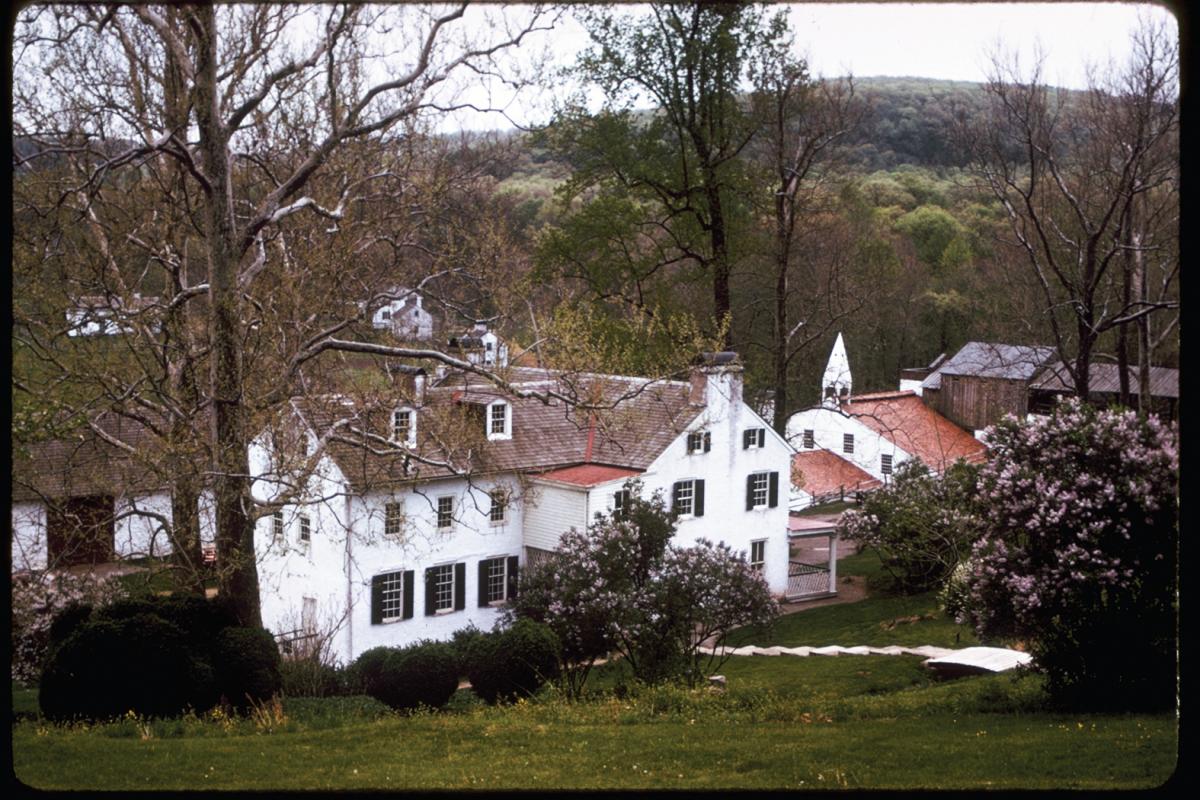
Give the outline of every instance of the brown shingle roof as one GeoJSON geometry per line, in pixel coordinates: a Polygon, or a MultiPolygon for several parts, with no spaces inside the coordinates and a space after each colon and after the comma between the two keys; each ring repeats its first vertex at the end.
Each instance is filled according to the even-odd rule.
{"type": "MultiPolygon", "coordinates": [[[[1074,381],[1061,361],[1055,361],[1039,374],[1032,385],[1032,388],[1049,391],[1074,393],[1074,381]]],[[[1120,375],[1118,364],[1094,363],[1089,366],[1089,387],[1091,392],[1116,394],[1120,392],[1120,375]]],[[[1179,370],[1171,368],[1151,366],[1150,371],[1150,392],[1153,397],[1179,398],[1179,370]]],[[[1136,367],[1127,367],[1130,390],[1135,396],[1139,390],[1139,375],[1136,367]]]]}
{"type": "Polygon", "coordinates": [[[882,483],[851,462],[830,451],[822,449],[795,453],[792,458],[792,471],[793,483],[799,477],[802,481],[799,488],[813,497],[819,497],[844,490],[848,491],[869,489],[879,487],[882,483]]]}
{"type": "Polygon", "coordinates": [[[13,443],[12,486],[12,501],[19,502],[96,495],[119,495],[131,492],[151,492],[166,486],[166,480],[146,463],[155,438],[153,434],[137,423],[103,414],[96,422],[111,436],[135,448],[139,457],[131,456],[127,451],[106,441],[88,428],[73,437],[21,445],[13,443]]]}
{"type": "MultiPolygon", "coordinates": [[[[439,387],[428,390],[417,416],[417,446],[411,454],[387,445],[387,409],[369,409],[335,398],[295,400],[295,407],[320,436],[337,426],[337,435],[329,439],[329,453],[356,491],[471,472],[539,472],[587,463],[640,471],[648,467],[703,409],[688,403],[689,384],[675,381],[650,382],[642,380],[593,376],[593,380],[578,382],[572,389],[582,394],[594,388],[604,400],[617,403],[613,409],[590,413],[558,400],[519,399],[506,396],[495,387],[468,380],[443,380],[439,387]],[[486,440],[484,407],[497,398],[512,404],[512,439],[486,440]]],[[[538,383],[522,382],[516,388],[538,388],[538,383]]]]}
{"type": "Polygon", "coordinates": [[[878,433],[886,439],[919,459],[931,469],[941,472],[960,458],[970,461],[980,461],[986,456],[986,447],[972,435],[924,404],[920,398],[910,391],[854,396],[841,405],[841,410],[878,433]]]}
{"type": "Polygon", "coordinates": [[[540,474],[537,478],[588,487],[623,478],[629,478],[638,475],[640,471],[631,469],[591,464],[583,464],[576,466],[555,470],[540,474]]]}

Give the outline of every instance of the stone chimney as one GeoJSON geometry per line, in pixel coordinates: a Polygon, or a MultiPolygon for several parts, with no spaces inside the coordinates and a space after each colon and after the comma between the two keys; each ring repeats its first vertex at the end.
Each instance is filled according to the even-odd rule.
{"type": "Polygon", "coordinates": [[[405,399],[415,406],[420,406],[424,404],[427,373],[422,368],[391,362],[387,362],[386,369],[393,385],[405,399]]]}
{"type": "Polygon", "coordinates": [[[689,402],[695,405],[705,405],[713,412],[720,415],[730,406],[739,404],[742,400],[743,368],[737,353],[730,351],[702,353],[694,359],[689,378],[690,385],[689,402]]]}

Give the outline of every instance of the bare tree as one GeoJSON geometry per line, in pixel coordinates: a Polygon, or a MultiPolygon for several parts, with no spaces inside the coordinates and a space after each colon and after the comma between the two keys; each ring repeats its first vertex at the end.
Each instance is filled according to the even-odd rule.
{"type": "MultiPolygon", "coordinates": [[[[307,362],[329,349],[358,349],[350,334],[360,314],[328,300],[345,294],[319,294],[309,306],[287,303],[291,287],[313,275],[314,262],[323,262],[322,279],[309,281],[306,291],[346,288],[352,280],[338,269],[357,263],[349,240],[355,211],[382,184],[407,184],[370,146],[401,141],[418,131],[426,115],[468,105],[449,90],[460,73],[497,74],[500,56],[548,22],[539,6],[511,16],[495,8],[474,37],[462,31],[466,6],[262,6],[40,6],[27,8],[18,21],[14,62],[14,132],[26,150],[16,167],[31,189],[21,222],[54,218],[50,233],[24,242],[27,276],[74,267],[101,291],[106,319],[128,335],[104,347],[117,360],[102,391],[72,411],[114,407],[152,429],[159,441],[176,444],[164,470],[197,476],[191,487],[174,480],[182,520],[203,482],[214,494],[221,591],[231,597],[244,623],[261,620],[253,539],[256,515],[271,512],[254,503],[247,451],[259,428],[290,396],[307,362]],[[323,247],[314,247],[314,231],[324,231],[323,247]]],[[[68,331],[49,328],[54,314],[42,314],[40,323],[23,325],[34,361],[69,378],[74,366],[57,360],[54,346],[68,331]]],[[[391,347],[386,355],[458,361],[437,351],[391,347]]],[[[82,305],[78,281],[57,310],[82,305]]]]}
{"type": "MultiPolygon", "coordinates": [[[[1164,26],[1146,23],[1134,35],[1134,52],[1128,65],[1093,77],[1091,87],[1081,95],[1045,85],[1039,60],[1026,75],[1015,57],[993,56],[992,75],[986,87],[991,103],[990,114],[976,124],[963,121],[962,132],[979,180],[1006,210],[1015,247],[1035,277],[1055,346],[1078,396],[1089,397],[1091,367],[1103,335],[1113,330],[1122,341],[1128,325],[1150,326],[1152,316],[1178,307],[1177,201],[1178,163],[1178,41],[1164,26]],[[1152,286],[1133,279],[1147,255],[1155,259],[1156,274],[1152,286]]],[[[1154,343],[1140,336],[1143,363],[1148,364],[1154,343]]],[[[1172,321],[1161,330],[1168,335],[1175,325],[1172,321]]],[[[1149,387],[1143,386],[1143,403],[1149,387]]]]}
{"type": "Polygon", "coordinates": [[[814,263],[819,248],[797,248],[798,241],[822,219],[828,221],[833,199],[831,188],[837,169],[836,144],[853,131],[865,114],[866,106],[854,96],[853,78],[830,81],[811,79],[805,60],[796,57],[794,37],[787,31],[785,18],[780,14],[772,20],[772,31],[751,60],[750,75],[753,85],[752,108],[760,127],[757,151],[774,181],[772,201],[773,222],[771,256],[774,285],[773,319],[770,348],[772,367],[773,426],[782,436],[794,404],[789,391],[789,366],[808,345],[825,339],[826,332],[848,311],[840,309],[822,319],[813,306],[820,304],[820,297],[808,297],[808,306],[793,323],[792,314],[797,294],[792,279],[800,271],[808,289],[824,286],[827,300],[835,293],[831,284],[820,280],[814,263]]]}

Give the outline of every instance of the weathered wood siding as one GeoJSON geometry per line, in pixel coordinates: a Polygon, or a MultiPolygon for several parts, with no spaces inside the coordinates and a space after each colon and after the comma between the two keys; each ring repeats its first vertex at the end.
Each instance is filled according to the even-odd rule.
{"type": "Polygon", "coordinates": [[[987,378],[942,374],[941,387],[936,400],[936,407],[939,412],[960,426],[972,430],[982,429],[1011,413],[1020,418],[1025,415],[1027,408],[1027,385],[1023,380],[987,378]]]}

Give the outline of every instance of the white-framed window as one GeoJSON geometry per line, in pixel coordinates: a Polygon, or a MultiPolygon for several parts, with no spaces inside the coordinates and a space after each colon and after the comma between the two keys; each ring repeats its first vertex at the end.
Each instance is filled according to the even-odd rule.
{"type": "Polygon", "coordinates": [[[489,521],[493,524],[501,524],[505,522],[508,502],[508,491],[503,488],[496,488],[491,490],[489,494],[491,502],[489,513],[489,521]]]}
{"type": "Polygon", "coordinates": [[[479,561],[478,576],[478,606],[485,607],[502,604],[515,596],[518,567],[518,558],[514,556],[499,556],[479,561]]]}
{"type": "Polygon", "coordinates": [[[893,456],[890,454],[881,454],[881,474],[888,475],[892,474],[893,468],[893,456]]]}
{"type": "Polygon", "coordinates": [[[613,494],[613,509],[612,514],[613,518],[619,519],[628,514],[631,504],[631,490],[622,488],[613,494]]]}
{"type": "Polygon", "coordinates": [[[272,542],[283,542],[285,533],[284,514],[282,510],[272,513],[272,542]]]}
{"type": "Polygon", "coordinates": [[[430,574],[427,578],[432,584],[430,596],[433,602],[432,608],[435,613],[455,610],[455,564],[446,564],[433,567],[429,570],[430,574]]]}
{"type": "Polygon", "coordinates": [[[765,428],[758,427],[747,429],[743,431],[743,449],[760,448],[765,447],[765,428]]]}
{"type": "Polygon", "coordinates": [[[414,446],[416,441],[416,416],[414,410],[409,408],[400,408],[393,411],[392,420],[392,440],[406,446],[414,446]]]}
{"type": "Polygon", "coordinates": [[[778,493],[779,473],[775,471],[766,471],[747,474],[745,510],[749,511],[764,508],[774,508],[778,506],[778,493]]]}
{"type": "Polygon", "coordinates": [[[849,454],[854,454],[854,435],[849,433],[843,434],[843,452],[849,454]]]}
{"type": "Polygon", "coordinates": [[[508,402],[498,401],[490,404],[487,408],[487,439],[506,439],[511,438],[512,429],[511,422],[511,406],[508,402]]]}
{"type": "Polygon", "coordinates": [[[769,498],[769,472],[752,473],[748,482],[749,500],[748,505],[752,508],[763,508],[767,507],[769,498]]]}
{"type": "Polygon", "coordinates": [[[688,434],[687,441],[687,450],[688,454],[704,453],[711,451],[711,433],[708,431],[693,431],[688,434]]]}
{"type": "Polygon", "coordinates": [[[402,532],[404,521],[404,517],[403,504],[396,502],[385,504],[384,534],[388,536],[398,537],[402,532]]]}
{"type": "Polygon", "coordinates": [[[298,543],[303,546],[308,546],[311,541],[311,518],[306,514],[302,513],[298,515],[298,543]]]}
{"type": "Polygon", "coordinates": [[[704,515],[704,481],[699,479],[689,479],[675,482],[672,489],[672,509],[677,515],[700,517],[704,515]]]}
{"type": "Polygon", "coordinates": [[[411,618],[413,614],[412,605],[412,585],[413,571],[395,570],[373,576],[371,581],[372,591],[371,620],[373,624],[383,624],[411,618]]]}
{"type": "Polygon", "coordinates": [[[750,551],[749,564],[751,568],[761,573],[765,567],[765,555],[766,539],[752,541],[750,544],[750,551]]]}
{"type": "Polygon", "coordinates": [[[447,529],[453,527],[454,521],[453,517],[454,511],[454,496],[442,496],[437,498],[437,516],[436,520],[438,529],[447,529]]]}
{"type": "Polygon", "coordinates": [[[803,447],[807,449],[813,449],[815,446],[815,440],[814,431],[811,429],[805,429],[803,432],[803,447]]]}

